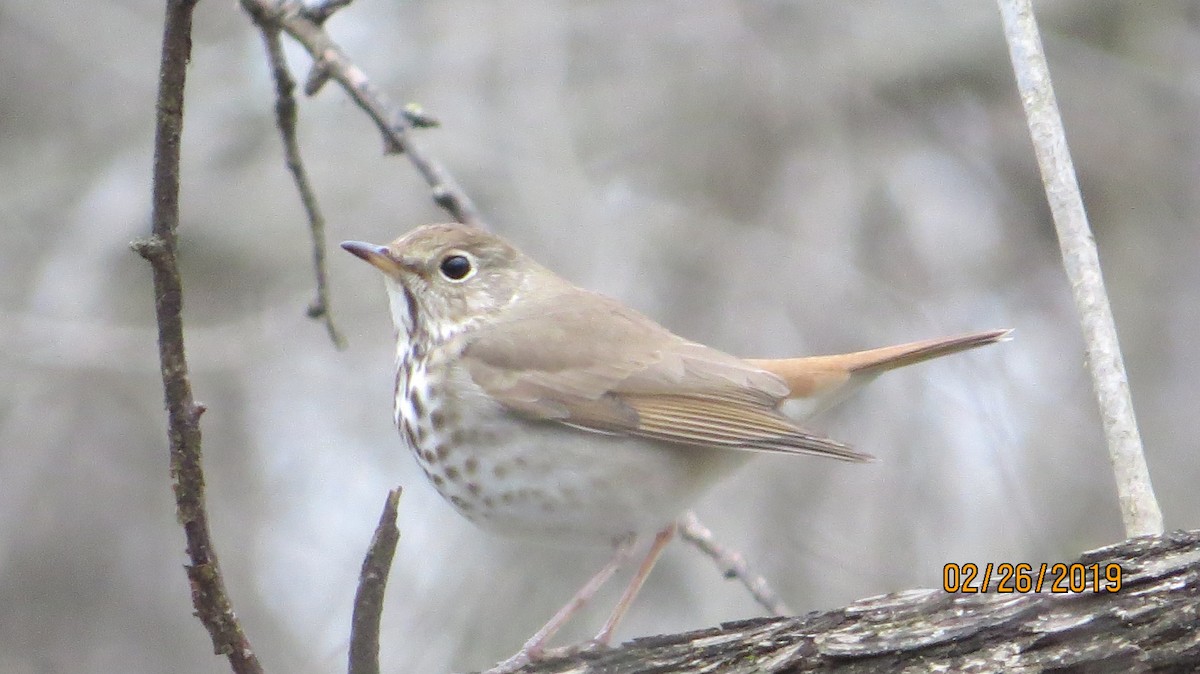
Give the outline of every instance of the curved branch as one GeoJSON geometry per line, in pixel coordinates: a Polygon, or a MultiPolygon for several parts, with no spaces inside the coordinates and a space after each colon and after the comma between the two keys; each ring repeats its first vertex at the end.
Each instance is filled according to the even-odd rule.
{"type": "Polygon", "coordinates": [[[132,248],[152,265],[160,362],[168,420],[170,467],[178,519],[184,529],[190,563],[187,568],[195,612],[210,634],[215,653],[226,655],[237,674],[258,674],[263,671],[232,608],[226,592],[207,524],[199,420],[205,408],[194,401],[190,384],[182,330],[182,286],[176,257],[178,214],[180,142],[182,130],[186,69],[191,49],[191,17],[196,0],[169,0],[165,19],[156,114],[153,176],[152,235],[132,243],[132,248]]]}
{"type": "Polygon", "coordinates": [[[308,177],[296,137],[297,106],[293,93],[295,83],[290,73],[276,26],[260,26],[268,56],[276,91],[276,125],[280,132],[287,167],[293,178],[309,223],[316,287],[316,296],[308,308],[307,314],[310,318],[322,320],[333,345],[339,350],[345,348],[344,340],[336,328],[331,313],[325,254],[325,220],[308,177]]]}

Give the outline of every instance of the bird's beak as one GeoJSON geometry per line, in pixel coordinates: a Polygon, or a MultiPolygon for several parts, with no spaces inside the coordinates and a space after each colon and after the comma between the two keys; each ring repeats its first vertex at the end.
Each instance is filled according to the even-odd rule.
{"type": "Polygon", "coordinates": [[[342,248],[369,263],[385,273],[393,276],[398,273],[400,266],[390,253],[387,247],[358,241],[346,241],[341,243],[342,248]]]}

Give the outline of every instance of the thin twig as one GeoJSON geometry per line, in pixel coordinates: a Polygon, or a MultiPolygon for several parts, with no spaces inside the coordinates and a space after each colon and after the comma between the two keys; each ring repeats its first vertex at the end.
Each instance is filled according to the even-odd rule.
{"type": "Polygon", "coordinates": [[[401,112],[408,121],[412,124],[414,128],[434,128],[440,126],[440,121],[430,115],[418,103],[410,103],[405,105],[401,112]]]}
{"type": "Polygon", "coordinates": [[[401,488],[389,491],[379,521],[363,563],[354,603],[349,654],[348,674],[379,674],[379,638],[384,596],[388,576],[400,534],[396,526],[398,502],[401,494],[401,488]]]}
{"type": "Polygon", "coordinates": [[[321,25],[337,11],[351,4],[352,0],[321,0],[323,1],[310,4],[304,4],[300,10],[305,17],[317,24],[321,25]]]}
{"type": "Polygon", "coordinates": [[[242,7],[262,26],[274,25],[292,37],[303,46],[313,58],[314,64],[305,84],[305,93],[312,96],[330,79],[337,81],[357,105],[367,113],[382,134],[386,153],[403,152],[429,185],[435,202],[459,222],[479,227],[486,226],[473,203],[453,178],[442,166],[423,151],[417,142],[408,132],[414,125],[411,116],[391,105],[382,92],[372,85],[363,72],[351,62],[344,52],[327,34],[321,24],[308,17],[299,2],[276,3],[272,0],[241,0],[242,7]]]}
{"type": "Polygon", "coordinates": [[[791,615],[792,611],[777,595],[765,578],[752,572],[743,556],[722,546],[716,542],[712,533],[697,517],[693,511],[688,511],[678,521],[678,532],[681,538],[691,544],[713,561],[727,579],[737,579],[743,584],[758,603],[774,616],[791,615]]]}
{"type": "Polygon", "coordinates": [[[1109,301],[1105,290],[1095,243],[1088,223],[1030,0],[998,0],[1016,79],[1060,245],[1065,269],[1072,288],[1086,346],[1086,359],[1099,405],[1127,537],[1163,533],[1162,513],[1155,498],[1134,413],[1128,382],[1109,301]]]}
{"type": "Polygon", "coordinates": [[[207,524],[199,420],[205,408],[194,401],[188,375],[182,328],[182,286],[177,264],[177,243],[180,142],[182,129],[186,67],[190,57],[192,12],[197,0],[168,0],[165,20],[156,113],[156,129],[153,164],[152,235],[132,243],[132,248],[152,265],[160,362],[168,420],[170,468],[178,520],[184,529],[190,563],[187,568],[195,612],[210,634],[215,653],[227,656],[236,674],[259,674],[262,670],[232,608],[225,589],[207,524]]]}
{"type": "Polygon", "coordinates": [[[275,25],[260,24],[261,30],[271,67],[276,93],[275,109],[277,126],[280,132],[287,167],[293,177],[309,222],[316,286],[316,297],[308,307],[307,314],[310,318],[322,320],[335,347],[343,350],[345,342],[337,330],[332,317],[329,298],[325,252],[325,222],[307,175],[296,138],[297,105],[292,93],[295,87],[279,37],[279,30],[275,25]]]}

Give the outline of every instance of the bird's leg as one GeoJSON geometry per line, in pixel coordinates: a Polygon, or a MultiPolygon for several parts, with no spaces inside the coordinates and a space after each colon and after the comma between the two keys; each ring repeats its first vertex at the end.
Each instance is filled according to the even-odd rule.
{"type": "Polygon", "coordinates": [[[650,549],[608,619],[593,640],[594,645],[607,646],[615,629],[630,607],[659,558],[661,554],[676,532],[676,524],[672,523],[657,533],[650,549]]]}
{"type": "Polygon", "coordinates": [[[524,644],[519,652],[486,672],[485,674],[500,674],[513,671],[538,658],[542,655],[546,644],[572,616],[590,600],[595,594],[628,559],[636,539],[632,534],[617,541],[615,551],[611,559],[541,628],[524,644]]]}

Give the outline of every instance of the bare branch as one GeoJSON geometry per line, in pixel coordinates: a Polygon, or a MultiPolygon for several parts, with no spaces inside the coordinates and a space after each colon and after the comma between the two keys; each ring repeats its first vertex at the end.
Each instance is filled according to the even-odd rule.
{"type": "Polygon", "coordinates": [[[295,87],[279,38],[278,28],[273,25],[260,24],[272,71],[276,93],[276,119],[284,149],[286,165],[293,177],[309,222],[316,286],[316,296],[308,308],[307,314],[310,318],[323,320],[329,337],[337,349],[345,348],[345,343],[335,326],[330,309],[325,252],[325,222],[307,175],[296,138],[297,105],[292,93],[295,87]]]}
{"type": "Polygon", "coordinates": [[[177,241],[180,153],[186,72],[191,46],[191,19],[196,0],[168,0],[165,20],[156,113],[153,177],[152,234],[134,242],[131,247],[152,265],[160,362],[168,420],[170,468],[178,520],[184,528],[190,562],[187,569],[195,612],[210,634],[215,653],[226,655],[237,674],[259,674],[262,670],[232,608],[223,583],[217,557],[210,538],[205,507],[205,489],[201,459],[201,437],[199,420],[205,408],[194,401],[190,384],[182,330],[182,287],[176,256],[177,241]]]}
{"type": "Polygon", "coordinates": [[[299,42],[314,59],[313,69],[306,79],[305,92],[309,95],[315,94],[330,78],[337,81],[357,105],[367,113],[383,136],[386,153],[403,152],[429,185],[435,202],[459,222],[480,227],[486,226],[473,203],[448,172],[425,152],[408,133],[414,126],[413,118],[402,109],[395,109],[381,92],[371,84],[364,73],[351,62],[344,52],[327,34],[321,24],[306,15],[301,4],[294,2],[276,3],[271,0],[241,0],[242,7],[262,26],[276,26],[299,42]]]}
{"type": "Polygon", "coordinates": [[[381,516],[362,566],[353,612],[349,656],[348,674],[379,674],[379,637],[386,583],[400,534],[396,526],[398,503],[402,490],[398,488],[388,492],[381,516]]]}
{"type": "Polygon", "coordinates": [[[432,128],[440,126],[440,122],[435,118],[428,114],[419,104],[414,103],[410,103],[403,107],[402,113],[409,122],[416,128],[432,128]]]}
{"type": "Polygon", "coordinates": [[[793,612],[778,596],[765,578],[752,572],[742,555],[726,548],[717,543],[712,533],[697,517],[693,511],[688,511],[678,521],[679,536],[710,558],[727,579],[737,579],[743,584],[757,602],[772,615],[777,616],[789,615],[793,612]]]}
{"type": "Polygon", "coordinates": [[[352,0],[324,0],[320,2],[306,5],[301,8],[301,13],[307,18],[320,26],[337,11],[351,4],[352,0]]]}
{"type": "Polygon", "coordinates": [[[1086,357],[1095,390],[1114,472],[1127,537],[1163,532],[1162,514],[1155,498],[1134,413],[1128,382],[1109,301],[1105,290],[1096,246],[1088,223],[1030,0],[998,0],[1016,79],[1057,232],[1066,273],[1071,284],[1086,345],[1086,357]]]}

